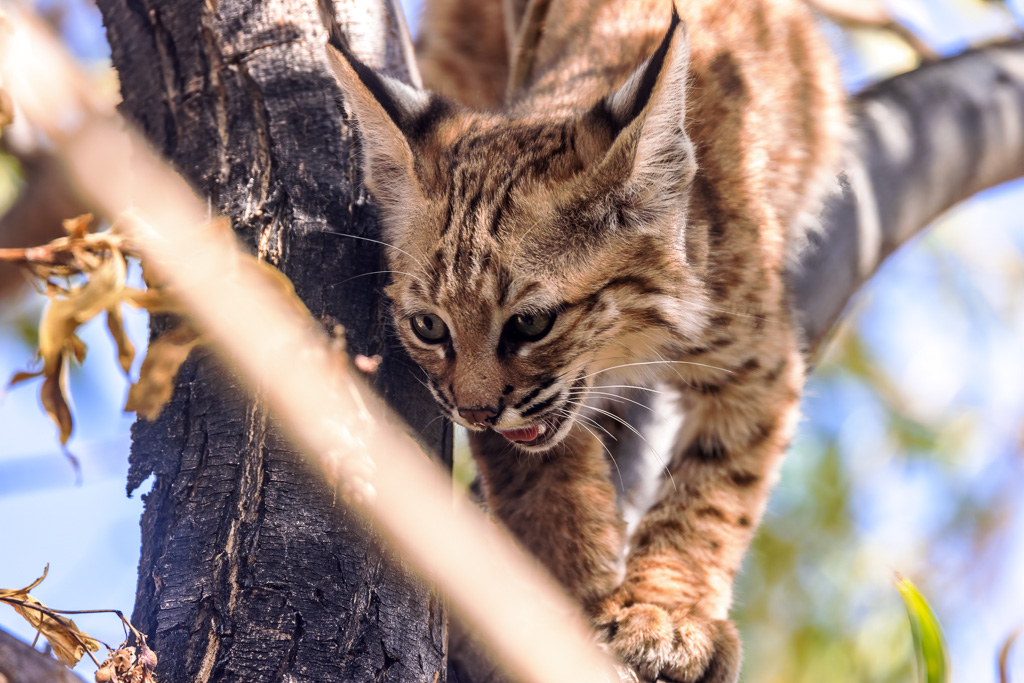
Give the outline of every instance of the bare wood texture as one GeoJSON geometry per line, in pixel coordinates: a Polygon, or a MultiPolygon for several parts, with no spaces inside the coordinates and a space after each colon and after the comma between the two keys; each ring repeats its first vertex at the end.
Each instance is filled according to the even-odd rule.
{"type": "Polygon", "coordinates": [[[955,204],[983,190],[1024,175],[1024,41],[977,49],[885,81],[853,98],[853,131],[848,149],[842,193],[828,202],[823,218],[823,232],[815,236],[799,267],[790,276],[809,349],[817,348],[844,310],[850,297],[871,276],[886,257],[955,204]]]}
{"type": "Polygon", "coordinates": [[[0,630],[0,683],[82,683],[84,681],[51,656],[38,651],[16,638],[0,630]]]}
{"type": "MultiPolygon", "coordinates": [[[[341,505],[266,417],[261,401],[248,401],[209,353],[195,355],[182,369],[174,397],[159,421],[135,425],[128,489],[155,475],[142,521],[143,545],[134,622],[145,631],[161,659],[159,673],[162,681],[444,681],[446,653],[446,610],[442,600],[386,551],[379,538],[341,505]]],[[[384,356],[377,386],[436,454],[447,451],[447,429],[434,416],[431,403],[386,329],[379,290],[386,278],[378,244],[340,234],[376,239],[376,215],[356,177],[353,142],[334,83],[322,64],[328,25],[341,24],[367,61],[403,79],[413,77],[396,18],[382,3],[290,1],[103,0],[99,2],[122,87],[122,110],[210,201],[211,209],[231,216],[241,240],[288,275],[313,315],[343,324],[351,351],[384,356]]]]}

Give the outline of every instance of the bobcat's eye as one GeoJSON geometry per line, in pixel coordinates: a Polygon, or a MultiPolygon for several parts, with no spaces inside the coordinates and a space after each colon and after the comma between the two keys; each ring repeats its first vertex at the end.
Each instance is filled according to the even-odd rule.
{"type": "Polygon", "coordinates": [[[427,343],[434,344],[439,343],[448,338],[448,329],[446,324],[440,317],[435,314],[426,313],[412,316],[411,321],[411,326],[414,332],[419,339],[427,343]]]}
{"type": "Polygon", "coordinates": [[[530,342],[537,341],[546,336],[551,329],[557,315],[553,312],[517,314],[511,317],[505,327],[505,336],[512,341],[523,342],[530,342]]]}

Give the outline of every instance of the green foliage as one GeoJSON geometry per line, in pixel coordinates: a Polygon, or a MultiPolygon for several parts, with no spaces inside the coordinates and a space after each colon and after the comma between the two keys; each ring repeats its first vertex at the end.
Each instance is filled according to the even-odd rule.
{"type": "Polygon", "coordinates": [[[909,617],[917,663],[918,683],[946,683],[948,679],[946,647],[941,627],[934,613],[925,598],[913,583],[904,577],[897,575],[896,585],[904,602],[909,617]]]}

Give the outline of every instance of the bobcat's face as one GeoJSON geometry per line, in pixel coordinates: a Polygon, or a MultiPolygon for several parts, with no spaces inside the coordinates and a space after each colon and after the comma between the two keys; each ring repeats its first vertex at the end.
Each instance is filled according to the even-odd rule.
{"type": "Polygon", "coordinates": [[[571,426],[588,381],[588,361],[610,336],[603,318],[587,310],[589,301],[577,301],[571,292],[539,274],[495,261],[480,264],[481,254],[474,252],[462,256],[467,260],[466,272],[442,258],[436,266],[446,272],[423,278],[428,287],[411,278],[397,276],[390,289],[396,327],[412,358],[424,369],[430,389],[450,419],[470,429],[491,428],[524,448],[542,450],[558,442],[571,426]],[[461,288],[456,283],[467,282],[472,286],[461,288]]]}
{"type": "Polygon", "coordinates": [[[670,286],[664,272],[680,271],[675,245],[651,237],[633,236],[633,240],[609,240],[597,247],[566,252],[554,246],[569,239],[560,233],[584,230],[588,225],[569,226],[551,210],[522,221],[526,212],[511,202],[505,224],[493,235],[484,235],[490,212],[478,209],[474,220],[449,229],[452,234],[433,236],[434,252],[417,249],[414,242],[406,242],[390,256],[394,282],[388,289],[396,328],[411,356],[425,371],[429,388],[452,420],[470,429],[491,428],[527,450],[541,450],[557,444],[573,424],[588,389],[598,377],[604,385],[613,381],[602,369],[631,361],[645,347],[661,342],[655,334],[637,335],[659,318],[674,315],[679,301],[659,293],[659,285],[670,286]]]}
{"type": "Polygon", "coordinates": [[[596,199],[579,185],[593,181],[582,153],[589,132],[570,122],[540,123],[476,119],[462,122],[453,143],[431,158],[422,176],[437,179],[421,194],[417,211],[385,212],[393,248],[387,252],[394,279],[388,289],[396,330],[410,354],[426,373],[427,384],[450,419],[472,430],[492,429],[526,450],[544,450],[558,444],[574,423],[591,386],[621,383],[605,369],[650,356],[683,321],[697,319],[677,295],[686,289],[685,264],[678,235],[683,217],[680,211],[646,215],[643,230],[634,225],[639,218],[602,194],[596,199]]]}
{"type": "Polygon", "coordinates": [[[467,113],[451,103],[370,71],[338,44],[328,54],[362,135],[364,180],[380,206],[393,280],[388,289],[398,334],[412,357],[426,372],[429,387],[450,418],[472,430],[492,429],[527,450],[544,450],[557,444],[570,430],[596,376],[605,384],[616,383],[610,369],[658,358],[658,349],[683,341],[702,324],[701,288],[687,271],[683,238],[688,190],[695,171],[693,149],[682,127],[686,73],[686,42],[670,31],[661,47],[618,90],[568,116],[519,118],[467,113]]]}

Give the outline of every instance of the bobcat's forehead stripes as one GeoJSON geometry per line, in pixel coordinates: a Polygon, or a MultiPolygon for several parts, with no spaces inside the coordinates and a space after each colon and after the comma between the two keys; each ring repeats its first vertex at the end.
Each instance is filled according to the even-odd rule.
{"type": "Polygon", "coordinates": [[[430,278],[430,299],[439,300],[443,289],[480,292],[488,283],[484,281],[485,275],[498,277],[492,282],[491,293],[502,298],[512,278],[508,271],[495,274],[489,271],[495,252],[524,238],[523,230],[508,225],[508,217],[516,198],[524,198],[551,180],[548,174],[552,167],[560,167],[567,176],[582,168],[568,141],[574,134],[570,125],[563,122],[556,125],[522,124],[510,130],[470,130],[437,162],[440,176],[447,178],[436,201],[445,207],[436,239],[441,248],[435,248],[430,278]]]}

